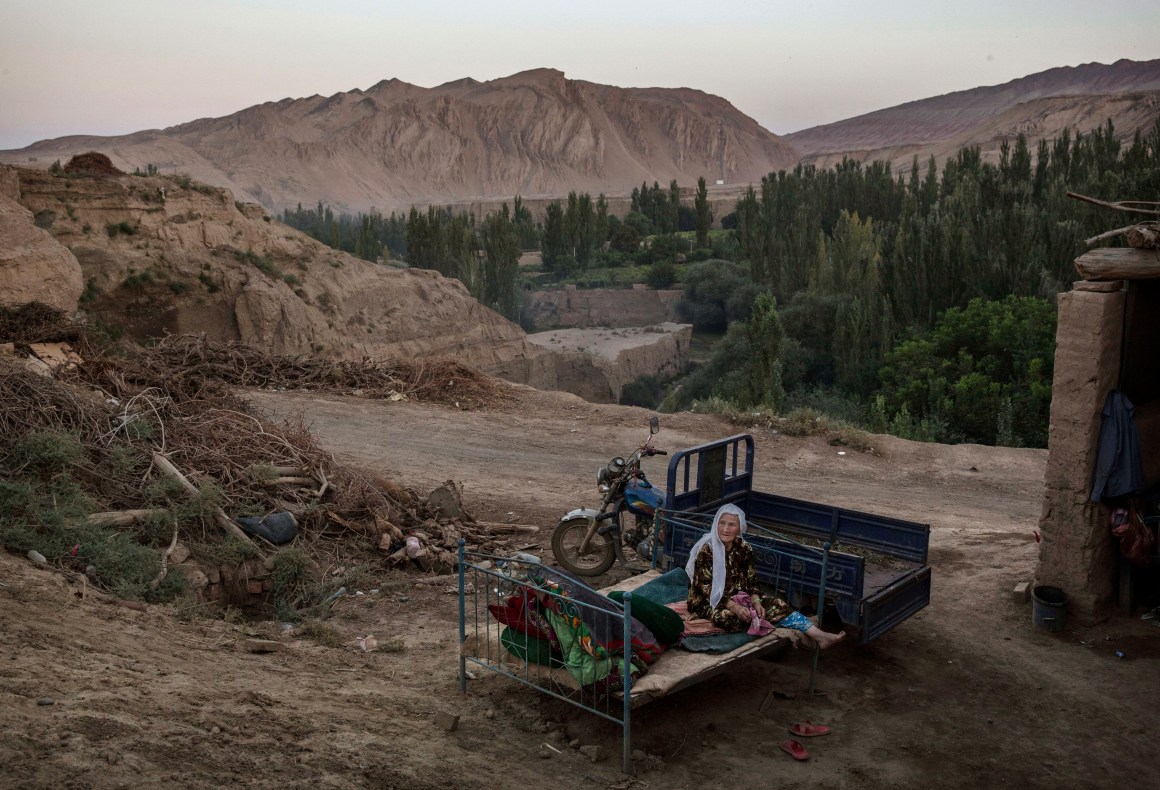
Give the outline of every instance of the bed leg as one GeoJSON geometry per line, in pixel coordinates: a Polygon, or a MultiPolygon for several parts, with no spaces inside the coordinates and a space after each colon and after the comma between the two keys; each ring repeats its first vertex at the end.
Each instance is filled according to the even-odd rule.
{"type": "Polygon", "coordinates": [[[625,592],[622,603],[624,610],[623,642],[625,649],[623,695],[623,718],[622,769],[625,774],[631,774],[633,769],[632,762],[631,731],[631,662],[632,652],[631,633],[631,614],[632,592],[625,592]]]}
{"type": "MultiPolygon", "coordinates": [[[[461,648],[466,639],[465,577],[465,539],[460,538],[458,542],[458,576],[459,620],[459,643],[461,648]]],[[[459,666],[459,682],[460,692],[465,694],[467,681],[466,668],[466,660],[460,649],[459,666]]]]}

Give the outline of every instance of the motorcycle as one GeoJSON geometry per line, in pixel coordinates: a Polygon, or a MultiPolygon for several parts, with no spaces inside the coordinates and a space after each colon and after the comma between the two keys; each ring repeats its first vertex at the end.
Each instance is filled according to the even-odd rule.
{"type": "Polygon", "coordinates": [[[648,439],[626,459],[618,455],[597,470],[597,487],[603,498],[600,509],[583,508],[572,510],[562,517],[552,534],[552,550],[557,562],[568,571],[581,576],[595,576],[606,572],[617,559],[624,567],[632,567],[625,557],[624,546],[631,547],[642,560],[650,560],[653,552],[654,530],[654,514],[664,501],[664,491],[650,484],[640,465],[642,457],[668,454],[651,446],[653,436],[659,432],[659,420],[655,416],[650,419],[650,433],[648,439]],[[623,523],[625,513],[634,515],[633,527],[627,529],[623,523]]]}

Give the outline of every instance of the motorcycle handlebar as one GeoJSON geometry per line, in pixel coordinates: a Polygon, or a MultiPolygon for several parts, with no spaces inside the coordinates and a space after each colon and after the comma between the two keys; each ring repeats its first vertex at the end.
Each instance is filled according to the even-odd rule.
{"type": "Polygon", "coordinates": [[[668,455],[667,451],[662,450],[653,448],[649,448],[647,451],[647,455],[668,455]]]}

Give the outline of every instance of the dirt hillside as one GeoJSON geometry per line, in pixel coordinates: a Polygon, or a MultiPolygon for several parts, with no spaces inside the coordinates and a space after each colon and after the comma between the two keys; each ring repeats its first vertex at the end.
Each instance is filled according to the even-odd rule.
{"type": "Polygon", "coordinates": [[[864,162],[879,160],[889,161],[895,173],[909,173],[915,157],[923,167],[932,155],[940,165],[966,146],[979,148],[984,161],[999,162],[1002,143],[1013,141],[1021,133],[1027,138],[1033,157],[1038,140],[1056,140],[1067,130],[1071,135],[1086,134],[1112,121],[1116,138],[1124,145],[1130,145],[1136,132],[1147,134],[1160,120],[1160,90],[1104,95],[1073,95],[1035,99],[1004,110],[961,133],[940,141],[872,149],[812,154],[806,159],[821,167],[834,166],[848,156],[864,162]]]}
{"type": "MultiPolygon", "coordinates": [[[[907,146],[928,146],[957,138],[1017,105],[1049,97],[1084,95],[1102,96],[1160,90],[1160,60],[1138,62],[1125,59],[1109,65],[1095,63],[1051,69],[999,85],[975,88],[911,102],[837,122],[796,132],[785,137],[806,157],[845,152],[878,151],[907,146]]],[[[1102,123],[1107,116],[1102,114],[1095,123],[1102,123]]]]}
{"type": "Polygon", "coordinates": [[[153,163],[164,172],[182,172],[275,210],[321,200],[342,211],[407,209],[412,205],[479,198],[568,194],[571,190],[626,192],[644,181],[692,185],[700,175],[713,179],[718,171],[718,133],[724,132],[727,181],[747,183],[797,162],[797,151],[721,98],[690,89],[626,89],[566,78],[561,71],[538,69],[482,83],[466,78],[428,89],[391,79],[362,90],[264,103],[221,118],[199,120],[171,128],[109,138],[83,136],[44,141],[22,150],[0,153],[2,163],[43,166],[81,151],[98,150],[127,172],[153,163]]]}
{"type": "MultiPolygon", "coordinates": [[[[318,354],[335,358],[447,356],[486,372],[501,370],[510,379],[550,387],[556,385],[553,355],[527,342],[523,330],[476,302],[460,282],[429,271],[380,267],[326,246],[271,219],[260,206],[235,202],[229,191],[174,177],[55,177],[43,171],[6,168],[17,175],[21,210],[6,213],[5,248],[15,249],[24,235],[38,234],[59,253],[79,260],[83,290],[81,301],[86,311],[142,340],[170,333],[203,332],[214,340],[237,340],[280,355],[318,354]],[[32,226],[33,214],[44,231],[32,226]]],[[[63,281],[52,274],[53,259],[46,253],[35,257],[44,265],[40,279],[64,294],[63,281]]]]}
{"type": "MultiPolygon", "coordinates": [[[[233,784],[267,787],[517,788],[557,781],[613,789],[796,786],[821,788],[1150,787],[1160,629],[1144,622],[1113,619],[1096,627],[1051,634],[1032,628],[1028,607],[1011,602],[1010,588],[1033,573],[1036,551],[1033,535],[1042,487],[1044,451],[926,445],[881,437],[881,456],[839,452],[822,437],[792,438],[757,430],[758,482],[764,489],[931,522],[934,593],[931,606],[869,646],[842,645],[822,657],[818,697],[805,697],[810,654],[795,651],[776,663],[755,661],[641,709],[633,721],[639,768],[635,780],[621,775],[614,757],[592,762],[569,742],[617,754],[619,729],[504,679],[473,680],[466,698],[457,694],[455,595],[400,571],[376,571],[366,588],[337,602],[331,621],[347,641],[331,649],[267,622],[233,624],[213,619],[176,620],[166,608],[138,612],[80,597],[62,578],[0,554],[0,639],[5,657],[0,682],[0,785],[15,787],[216,787],[233,784]],[[774,748],[788,725],[801,719],[831,725],[835,733],[806,743],[813,756],[799,765],[774,748]],[[255,656],[243,648],[251,634],[282,640],[284,652],[255,656]],[[362,654],[353,638],[371,633],[391,649],[362,654]],[[452,733],[433,721],[440,710],[461,716],[452,733]]],[[[569,507],[593,502],[592,469],[645,436],[647,412],[518,388],[514,400],[498,410],[464,413],[441,407],[300,394],[254,392],[257,404],[276,413],[301,413],[338,456],[420,487],[460,479],[476,517],[541,524],[541,554],[553,520],[569,507]]],[[[713,416],[662,415],[661,448],[683,447],[737,431],[713,416]]],[[[662,481],[663,459],[647,461],[649,476],[662,481]]]]}

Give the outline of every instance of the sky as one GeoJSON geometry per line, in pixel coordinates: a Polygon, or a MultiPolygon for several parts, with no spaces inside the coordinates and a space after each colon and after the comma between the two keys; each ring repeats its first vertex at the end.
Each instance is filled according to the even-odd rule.
{"type": "Polygon", "coordinates": [[[764,0],[574,2],[479,0],[310,0],[0,0],[0,149],[20,148],[42,139],[72,134],[121,134],[229,114],[262,102],[365,88],[392,77],[427,88],[466,76],[484,81],[543,66],[562,70],[570,78],[626,87],[688,87],[719,95],[779,135],[946,92],[1000,83],[1058,66],[1160,58],[1160,0],[1019,0],[963,2],[784,2],[764,0]]]}

